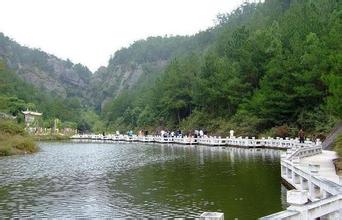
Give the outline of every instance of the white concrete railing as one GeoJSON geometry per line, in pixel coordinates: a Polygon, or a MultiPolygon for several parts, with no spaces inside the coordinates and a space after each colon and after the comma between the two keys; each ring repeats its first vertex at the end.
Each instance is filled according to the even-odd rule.
{"type": "Polygon", "coordinates": [[[325,219],[330,219],[337,220],[341,219],[342,215],[340,210],[342,206],[342,195],[340,194],[338,195],[332,196],[326,199],[313,202],[299,206],[293,205],[295,206],[290,206],[287,210],[276,213],[260,218],[262,220],[297,220],[316,219],[325,216],[325,219]]]}
{"type": "Polygon", "coordinates": [[[213,136],[214,137],[210,136],[209,137],[197,138],[196,141],[197,143],[202,145],[217,146],[224,146],[228,144],[227,139],[229,138],[224,138],[213,136]]]}
{"type": "Polygon", "coordinates": [[[311,147],[306,146],[302,148],[290,150],[281,157],[281,178],[298,190],[292,190],[287,192],[288,201],[291,205],[287,210],[263,217],[262,219],[279,219],[283,220],[296,219],[314,219],[322,217],[325,219],[342,219],[342,184],[341,177],[338,177],[334,169],[321,168],[320,166],[326,166],[327,163],[332,163],[330,155],[330,153],[322,152],[322,148],[321,145],[314,145],[311,147]],[[309,158],[316,155],[322,159],[317,159],[317,157],[309,158]],[[308,158],[308,160],[304,160],[304,158],[308,158]],[[311,202],[307,202],[309,198],[311,202]]]}
{"type": "Polygon", "coordinates": [[[156,136],[155,135],[154,140],[155,142],[162,143],[171,143],[173,142],[173,138],[171,137],[156,136]]]}
{"type": "Polygon", "coordinates": [[[150,135],[146,136],[136,136],[138,137],[134,140],[141,142],[154,142],[154,137],[150,135]]]}
{"type": "Polygon", "coordinates": [[[187,136],[183,137],[173,137],[172,139],[173,143],[181,144],[190,145],[197,144],[198,139],[196,139],[190,136],[189,137],[187,136]]]}
{"type": "Polygon", "coordinates": [[[328,196],[340,194],[342,193],[342,187],[341,185],[331,181],[319,176],[319,170],[315,169],[317,168],[309,165],[307,166],[299,166],[298,164],[291,162],[287,160],[281,160],[281,177],[293,186],[300,190],[306,190],[309,192],[308,197],[311,201],[315,201],[321,199],[327,198],[328,196]],[[320,191],[317,191],[318,187],[320,191]]]}
{"type": "Polygon", "coordinates": [[[112,134],[106,135],[87,134],[81,135],[78,134],[71,137],[73,139],[97,140],[110,141],[117,141],[140,142],[146,142],[169,143],[173,143],[191,145],[199,144],[203,145],[214,146],[234,146],[250,148],[251,147],[264,147],[268,148],[289,149],[296,149],[301,148],[306,146],[310,146],[319,145],[321,141],[314,142],[307,140],[303,143],[299,143],[299,139],[279,138],[265,138],[257,139],[254,137],[251,138],[247,137],[228,137],[224,138],[213,136],[207,136],[200,138],[194,138],[193,136],[175,137],[170,137],[154,136],[150,135],[146,136],[140,136],[134,135],[130,136],[126,135],[116,135],[112,134]]]}
{"type": "Polygon", "coordinates": [[[306,144],[302,146],[298,146],[288,149],[286,154],[286,158],[287,160],[291,160],[294,158],[302,158],[311,156],[322,153],[322,146],[320,145],[308,145],[306,144]]]}
{"type": "Polygon", "coordinates": [[[150,136],[106,135],[106,136],[91,134],[93,135],[75,135],[71,137],[74,139],[84,139],[110,141],[128,141],[165,143],[190,144],[199,144],[211,146],[228,146],[251,147],[259,147],[287,149],[287,152],[281,156],[281,174],[282,178],[293,186],[298,189],[298,193],[302,194],[297,200],[298,204],[292,204],[287,210],[264,217],[260,219],[311,219],[318,218],[323,216],[329,219],[342,219],[342,182],[336,183],[326,179],[318,175],[320,167],[314,164],[310,164],[306,167],[298,166],[301,159],[323,153],[320,140],[314,142],[307,140],[303,143],[299,143],[298,139],[264,138],[258,139],[254,138],[230,137],[225,138],[217,137],[205,137],[201,138],[187,137],[172,137],[150,136]],[[308,198],[313,202],[306,203],[308,198]],[[308,196],[303,197],[304,194],[308,196]]]}

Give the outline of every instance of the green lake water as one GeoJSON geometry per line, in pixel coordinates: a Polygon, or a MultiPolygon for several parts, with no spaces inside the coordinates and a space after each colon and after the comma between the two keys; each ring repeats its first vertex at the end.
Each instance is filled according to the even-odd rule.
{"type": "Polygon", "coordinates": [[[0,158],[0,216],[4,218],[59,218],[86,217],[91,218],[148,217],[152,218],[197,217],[204,211],[217,211],[224,212],[226,219],[253,219],[279,211],[285,207],[284,196],[285,189],[281,186],[280,177],[280,151],[263,149],[221,148],[210,148],[212,147],[127,143],[94,143],[50,142],[40,144],[41,151],[33,155],[4,157],[0,158]]]}

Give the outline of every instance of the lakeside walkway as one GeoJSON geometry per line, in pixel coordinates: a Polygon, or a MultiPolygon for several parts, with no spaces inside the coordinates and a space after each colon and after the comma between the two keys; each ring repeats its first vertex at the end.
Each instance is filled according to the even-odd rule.
{"type": "MultiPolygon", "coordinates": [[[[322,144],[320,140],[313,141],[307,140],[303,143],[299,143],[299,139],[283,138],[270,138],[272,137],[258,139],[254,138],[229,136],[225,138],[217,137],[204,137],[200,138],[188,137],[174,137],[150,136],[106,135],[107,136],[91,134],[93,135],[75,135],[71,137],[72,139],[89,141],[122,142],[145,142],[150,143],[194,145],[219,146],[250,148],[270,148],[286,150],[281,156],[281,178],[295,189],[287,191],[287,201],[290,205],[286,210],[260,218],[267,219],[296,220],[321,218],[326,219],[342,219],[342,178],[336,174],[333,160],[338,157],[334,151],[322,151],[322,144]]],[[[209,219],[207,215],[212,214],[216,216],[214,219],[223,219],[223,213],[204,213],[199,219],[209,219]]]]}
{"type": "Polygon", "coordinates": [[[279,219],[283,220],[298,219],[315,219],[319,218],[326,219],[342,219],[342,177],[337,175],[333,162],[337,157],[336,151],[323,151],[321,146],[312,146],[310,147],[291,149],[287,150],[287,152],[281,156],[281,178],[295,189],[287,191],[287,201],[290,205],[286,210],[260,218],[263,219],[279,219]]]}
{"type": "Polygon", "coordinates": [[[319,167],[319,175],[324,178],[331,181],[339,184],[340,182],[339,176],[336,173],[335,167],[333,161],[334,159],[338,158],[336,152],[323,150],[321,154],[314,155],[309,157],[302,158],[299,163],[298,166],[302,168],[303,169],[309,169],[309,165],[312,164],[317,164],[319,167]]]}
{"type": "Polygon", "coordinates": [[[251,138],[247,137],[238,137],[232,136],[223,138],[214,136],[208,136],[200,137],[196,138],[192,136],[176,137],[167,137],[148,135],[149,136],[125,135],[116,135],[112,134],[106,135],[86,134],[80,135],[78,134],[71,137],[71,139],[81,140],[96,141],[111,141],[115,142],[119,141],[124,142],[142,142],[151,143],[174,144],[194,145],[217,146],[231,146],[247,148],[268,148],[283,149],[283,150],[296,148],[301,147],[317,146],[322,143],[318,140],[314,141],[307,140],[303,143],[299,143],[299,139],[287,138],[270,138],[272,137],[257,139],[254,137],[251,138]]]}

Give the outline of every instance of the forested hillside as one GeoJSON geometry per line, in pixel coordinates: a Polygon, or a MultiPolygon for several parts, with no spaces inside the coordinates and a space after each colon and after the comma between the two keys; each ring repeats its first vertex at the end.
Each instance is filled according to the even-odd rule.
{"type": "Polygon", "coordinates": [[[0,111],[20,117],[18,121],[22,121],[21,111],[27,108],[43,112],[44,123],[46,127],[50,126],[55,118],[62,120],[65,126],[78,128],[82,131],[102,131],[106,129],[98,115],[101,110],[102,103],[115,97],[123,92],[132,88],[136,85],[139,87],[143,84],[155,79],[161,73],[172,58],[195,51],[204,51],[209,43],[213,41],[214,31],[205,31],[190,37],[183,36],[169,37],[153,37],[135,42],[128,48],[124,48],[116,52],[110,60],[108,67],[102,67],[93,74],[84,66],[80,64],[74,64],[68,60],[63,60],[39,50],[22,46],[0,33],[0,50],[1,100],[0,111]]]}
{"type": "Polygon", "coordinates": [[[19,45],[19,44],[0,33],[0,58],[6,65],[10,69],[20,78],[40,89],[51,92],[50,93],[63,98],[69,98],[73,97],[79,99],[86,104],[87,90],[90,81],[91,73],[88,68],[80,64],[73,64],[70,60],[65,61],[54,56],[37,49],[33,49],[19,45]]]}
{"type": "Polygon", "coordinates": [[[51,127],[55,118],[62,120],[61,127],[68,127],[77,128],[82,131],[94,129],[102,131],[104,129],[98,115],[94,112],[93,101],[89,96],[89,90],[92,73],[86,67],[81,64],[74,64],[68,60],[63,60],[37,49],[33,49],[22,46],[0,33],[0,112],[17,116],[19,122],[23,122],[23,116],[20,112],[27,109],[36,110],[43,113],[43,123],[44,127],[51,127]]]}
{"type": "Polygon", "coordinates": [[[181,57],[193,53],[203,53],[214,40],[216,33],[215,29],[211,30],[204,31],[192,36],[157,37],[150,37],[145,40],[140,40],[133,43],[130,47],[119,50],[110,59],[107,67],[102,67],[97,71],[94,74],[91,80],[90,91],[92,100],[94,100],[98,110],[102,109],[105,103],[114,98],[122,92],[126,90],[130,90],[136,86],[139,86],[144,83],[141,81],[151,80],[153,81],[165,68],[174,57],[181,57]]]}
{"type": "Polygon", "coordinates": [[[232,128],[240,135],[295,135],[300,126],[311,134],[326,133],[342,116],[342,2],[335,0],[266,0],[261,3],[245,3],[230,14],[220,14],[217,19],[217,25],[205,31],[189,36],[153,37],[135,42],[130,46],[117,51],[110,59],[107,67],[101,67],[93,74],[83,65],[65,61],[39,50],[21,46],[0,33],[0,111],[15,115],[21,110],[28,108],[44,112],[44,122],[49,125],[54,118],[59,118],[69,126],[77,127],[82,131],[92,131],[138,129],[148,129],[152,131],[162,127],[171,129],[180,128],[186,131],[193,129],[204,129],[214,133],[226,133],[232,128]]]}
{"type": "MultiPolygon", "coordinates": [[[[239,135],[254,135],[265,133],[279,135],[295,135],[298,128],[303,127],[306,131],[318,133],[327,131],[342,115],[342,42],[342,10],[340,1],[328,0],[293,1],[289,0],[267,0],[263,3],[246,3],[232,13],[218,16],[219,25],[207,32],[213,31],[205,50],[191,49],[189,53],[175,54],[164,70],[160,71],[155,80],[144,80],[140,77],[136,87],[124,90],[103,108],[102,116],[109,128],[155,128],[161,126],[172,128],[180,127],[186,130],[200,128],[219,133],[224,133],[233,128],[239,135]]],[[[153,59],[154,56],[129,53],[129,49],[119,52],[125,54],[124,58],[135,60],[153,59]]],[[[116,55],[110,62],[110,66],[115,64],[116,55]]]]}
{"type": "Polygon", "coordinates": [[[35,111],[43,112],[44,126],[48,127],[52,126],[54,118],[58,118],[61,119],[65,127],[77,127],[77,123],[82,120],[81,113],[84,109],[81,104],[78,98],[65,98],[65,99],[38,89],[31,84],[24,81],[11,70],[7,68],[5,63],[0,60],[0,112],[10,114],[18,117],[18,122],[23,122],[23,116],[20,112],[27,109],[35,111]]]}

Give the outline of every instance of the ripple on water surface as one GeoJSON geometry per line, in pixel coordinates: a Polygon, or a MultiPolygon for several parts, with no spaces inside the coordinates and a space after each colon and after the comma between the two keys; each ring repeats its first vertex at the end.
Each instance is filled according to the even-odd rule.
{"type": "Polygon", "coordinates": [[[115,143],[117,144],[60,142],[58,143],[41,143],[41,152],[31,155],[0,158],[0,216],[5,217],[94,217],[98,218],[105,217],[195,217],[204,211],[223,211],[228,218],[253,219],[282,209],[281,196],[281,188],[279,178],[279,151],[269,150],[249,150],[234,148],[226,149],[172,145],[115,143]]]}

